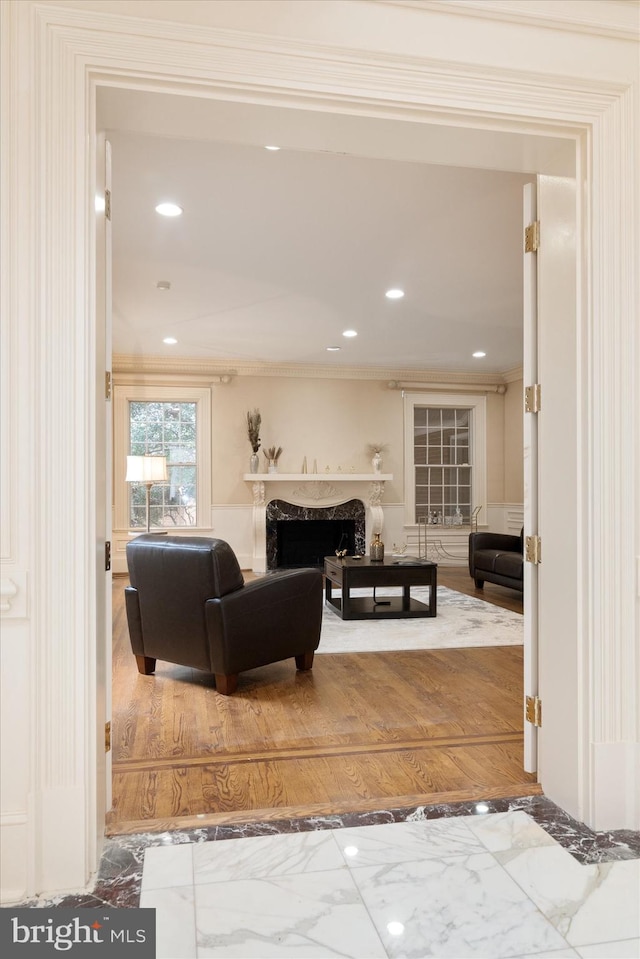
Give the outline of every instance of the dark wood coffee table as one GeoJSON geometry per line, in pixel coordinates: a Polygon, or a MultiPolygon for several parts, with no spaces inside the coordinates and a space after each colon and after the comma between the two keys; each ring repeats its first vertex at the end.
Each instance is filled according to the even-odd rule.
{"type": "Polygon", "coordinates": [[[344,620],[365,619],[387,619],[421,617],[435,617],[437,613],[437,563],[409,558],[386,558],[382,561],[373,561],[366,557],[358,558],[350,557],[340,558],[328,556],[324,560],[325,586],[325,600],[344,620]],[[427,605],[410,596],[411,586],[429,586],[429,601],[427,605]],[[380,587],[402,587],[402,596],[375,596],[375,590],[380,587]],[[352,597],[349,591],[359,587],[374,588],[374,597],[352,597]],[[341,588],[342,598],[332,597],[332,585],[341,588]]]}

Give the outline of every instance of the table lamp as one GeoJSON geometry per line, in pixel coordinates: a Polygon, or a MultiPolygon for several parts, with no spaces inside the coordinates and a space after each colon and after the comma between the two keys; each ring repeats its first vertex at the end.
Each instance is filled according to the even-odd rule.
{"type": "Polygon", "coordinates": [[[127,462],[126,482],[144,484],[146,488],[146,502],[147,534],[150,530],[150,492],[153,485],[168,481],[167,466],[167,458],[163,455],[128,455],[127,462]]]}

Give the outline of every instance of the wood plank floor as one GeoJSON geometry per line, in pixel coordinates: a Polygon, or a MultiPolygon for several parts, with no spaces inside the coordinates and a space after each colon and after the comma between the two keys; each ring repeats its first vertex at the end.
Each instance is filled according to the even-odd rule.
{"type": "MultiPolygon", "coordinates": [[[[522,647],[328,655],[316,655],[312,672],[297,673],[292,660],[240,674],[237,694],[229,698],[216,694],[211,675],[159,661],[155,676],[140,676],[130,651],[123,597],[125,577],[115,576],[113,590],[114,637],[112,738],[114,803],[106,824],[109,835],[196,825],[264,820],[541,792],[533,777],[522,771],[522,647]]],[[[483,598],[465,571],[439,569],[440,583],[483,598]]],[[[485,586],[484,598],[521,612],[521,598],[511,590],[485,586]]]]}

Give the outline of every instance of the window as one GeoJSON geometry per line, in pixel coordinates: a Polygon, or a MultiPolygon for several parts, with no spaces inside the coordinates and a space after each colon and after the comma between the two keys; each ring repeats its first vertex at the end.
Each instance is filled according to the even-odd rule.
{"type": "Polygon", "coordinates": [[[468,408],[450,408],[414,406],[414,415],[415,523],[421,518],[436,518],[440,524],[458,519],[459,523],[469,523],[471,510],[470,422],[472,411],[468,408]]]}
{"type": "Polygon", "coordinates": [[[125,482],[127,455],[167,455],[167,483],[153,485],[150,492],[150,528],[175,529],[210,528],[211,444],[211,389],[204,387],[118,385],[114,389],[114,481],[115,503],[114,529],[146,530],[146,490],[144,486],[125,482]]]}
{"type": "Polygon", "coordinates": [[[406,523],[411,525],[425,519],[434,521],[442,526],[469,525],[474,507],[485,507],[486,471],[486,400],[484,396],[435,394],[424,393],[405,394],[405,493],[407,506],[406,523]]]}
{"type": "MultiPolygon", "coordinates": [[[[168,482],[154,485],[150,492],[150,523],[152,527],[197,526],[197,404],[193,402],[165,401],[129,401],[129,452],[134,455],[161,454],[167,457],[168,482]]],[[[129,506],[129,526],[133,529],[147,526],[146,503],[146,493],[143,485],[130,483],[129,506]]]]}

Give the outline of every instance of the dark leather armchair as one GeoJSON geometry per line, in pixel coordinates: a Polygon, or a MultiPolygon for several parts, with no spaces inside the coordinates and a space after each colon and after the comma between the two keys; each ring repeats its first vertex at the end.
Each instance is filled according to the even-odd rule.
{"type": "Polygon", "coordinates": [[[139,536],[126,545],[130,584],[125,590],[127,618],[132,649],[141,673],[152,674],[158,659],[214,673],[217,691],[229,696],[236,689],[239,672],[293,657],[298,669],[311,670],[315,651],[319,645],[322,613],[322,575],[319,569],[299,569],[277,572],[245,584],[237,559],[230,546],[220,539],[155,535],[139,536]]]}
{"type": "Polygon", "coordinates": [[[472,532],[469,537],[469,571],[477,588],[482,589],[485,581],[523,591],[523,529],[520,536],[488,532],[472,532]]]}

